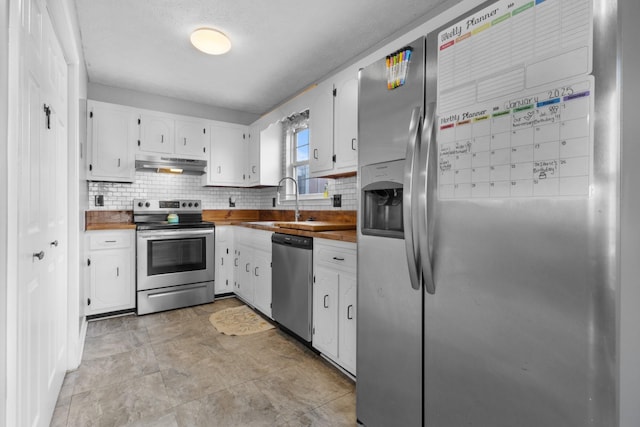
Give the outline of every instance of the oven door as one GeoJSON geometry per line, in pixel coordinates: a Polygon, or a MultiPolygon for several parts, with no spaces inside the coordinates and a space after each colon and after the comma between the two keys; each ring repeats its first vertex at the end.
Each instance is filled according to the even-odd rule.
{"type": "Polygon", "coordinates": [[[137,290],[145,290],[177,285],[214,281],[214,228],[208,229],[149,230],[137,231],[137,290]]]}

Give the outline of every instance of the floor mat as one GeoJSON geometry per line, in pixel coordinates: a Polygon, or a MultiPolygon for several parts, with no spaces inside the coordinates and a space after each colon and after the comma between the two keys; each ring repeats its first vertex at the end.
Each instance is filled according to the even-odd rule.
{"type": "Polygon", "coordinates": [[[227,335],[249,335],[275,328],[273,325],[266,321],[247,306],[243,306],[238,307],[228,308],[212,314],[209,319],[213,326],[220,332],[227,335]]]}

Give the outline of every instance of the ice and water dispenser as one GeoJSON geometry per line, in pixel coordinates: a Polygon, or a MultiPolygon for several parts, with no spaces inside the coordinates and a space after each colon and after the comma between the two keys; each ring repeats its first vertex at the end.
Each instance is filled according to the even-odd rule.
{"type": "Polygon", "coordinates": [[[398,238],[404,238],[403,217],[403,183],[405,160],[398,160],[365,166],[361,170],[361,179],[362,223],[361,230],[362,234],[398,238]]]}

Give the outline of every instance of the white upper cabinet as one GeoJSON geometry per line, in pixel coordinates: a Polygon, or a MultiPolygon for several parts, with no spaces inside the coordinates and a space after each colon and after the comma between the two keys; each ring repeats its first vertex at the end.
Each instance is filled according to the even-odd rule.
{"type": "Polygon", "coordinates": [[[283,156],[282,152],[283,144],[283,134],[281,122],[269,124],[265,129],[260,129],[258,125],[250,127],[250,134],[248,148],[249,152],[248,157],[249,162],[247,170],[247,186],[277,186],[282,176],[282,166],[283,156]]]}
{"type": "Polygon", "coordinates": [[[247,138],[248,130],[247,126],[228,124],[218,124],[211,126],[211,135],[209,155],[208,172],[205,176],[204,185],[221,186],[244,186],[246,181],[247,149],[247,138]]]}
{"type": "Polygon", "coordinates": [[[336,81],[335,85],[336,89],[334,123],[334,148],[335,156],[334,172],[337,174],[356,171],[357,167],[357,119],[358,83],[357,74],[353,73],[348,73],[342,80],[336,81]]]}
{"type": "Polygon", "coordinates": [[[327,177],[354,174],[357,169],[357,101],[358,89],[357,70],[350,68],[322,83],[314,90],[315,95],[310,108],[310,171],[312,176],[321,177],[327,177]]]}
{"type": "Polygon", "coordinates": [[[206,157],[209,143],[208,121],[203,120],[175,120],[175,153],[178,154],[197,157],[206,157]]]}
{"type": "Polygon", "coordinates": [[[140,117],[140,136],[139,151],[154,153],[174,153],[174,119],[166,115],[143,112],[140,117]]]}
{"type": "Polygon", "coordinates": [[[334,90],[332,81],[325,81],[313,90],[313,96],[309,111],[310,159],[309,168],[312,176],[322,176],[332,171],[333,167],[333,122],[334,124],[333,109],[334,90]]]}
{"type": "Polygon", "coordinates": [[[87,104],[89,117],[87,127],[89,143],[88,148],[88,166],[87,179],[95,181],[133,182],[135,178],[135,163],[134,154],[138,136],[137,112],[133,108],[89,100],[87,104]]]}

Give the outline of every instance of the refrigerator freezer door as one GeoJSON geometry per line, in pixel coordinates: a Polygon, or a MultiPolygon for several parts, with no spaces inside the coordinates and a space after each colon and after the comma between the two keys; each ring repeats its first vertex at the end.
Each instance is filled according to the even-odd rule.
{"type": "Polygon", "coordinates": [[[358,421],[368,427],[400,426],[407,427],[420,426],[422,422],[422,290],[415,290],[411,287],[406,260],[404,240],[374,236],[358,235],[358,290],[357,379],[356,408],[358,421]]]}
{"type": "Polygon", "coordinates": [[[405,158],[407,147],[409,128],[412,117],[412,110],[416,107],[422,108],[424,101],[424,38],[420,38],[409,45],[413,50],[409,64],[408,73],[404,85],[391,90],[387,88],[386,62],[384,58],[374,63],[360,71],[359,82],[358,108],[359,136],[358,164],[361,166],[405,158]]]}

